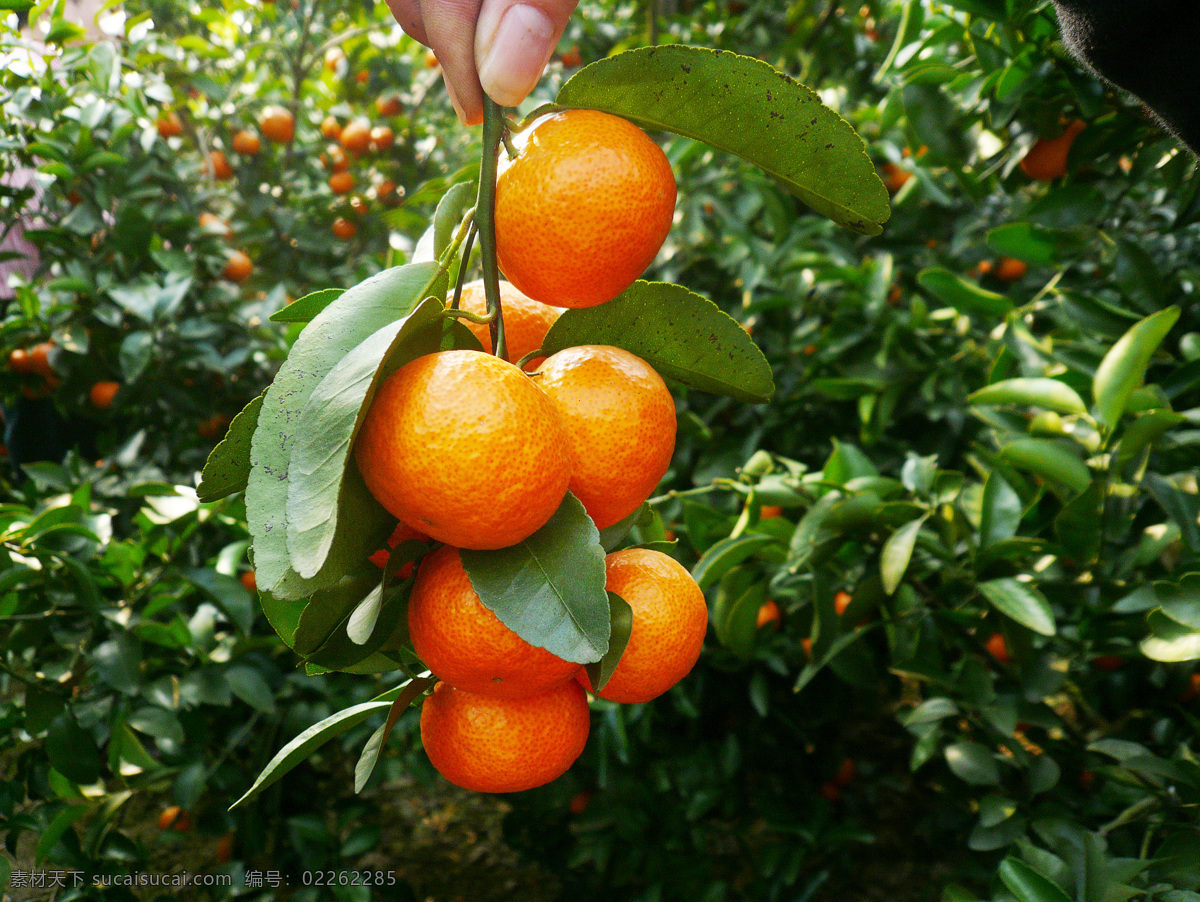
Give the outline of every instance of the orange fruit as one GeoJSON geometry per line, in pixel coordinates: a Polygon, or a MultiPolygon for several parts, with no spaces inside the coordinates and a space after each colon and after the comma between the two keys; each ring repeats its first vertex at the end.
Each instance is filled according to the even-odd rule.
{"type": "Polygon", "coordinates": [[[399,95],[393,94],[383,95],[375,99],[375,105],[378,115],[388,117],[399,115],[402,111],[402,104],[399,95]]]}
{"type": "Polygon", "coordinates": [[[544,303],[573,308],[593,306],[613,299],[638,278],[653,260],[672,226],[677,186],[666,155],[644,132],[624,119],[594,110],[568,110],[545,115],[515,137],[516,157],[501,153],[496,192],[495,221],[498,260],[505,277],[527,296],[544,303]]]}
{"type": "Polygon", "coordinates": [[[560,659],[547,650],[528,643],[500,621],[479,599],[462,564],[458,548],[444,546],[424,558],[418,571],[408,606],[409,635],[415,652],[436,677],[454,687],[482,695],[512,698],[539,694],[570,680],[580,671],[580,665],[560,659]]]}
{"type": "Polygon", "coordinates": [[[811,637],[807,637],[801,640],[801,644],[806,656],[811,659],[812,655],[812,641],[811,637]]]}
{"type": "Polygon", "coordinates": [[[573,47],[561,56],[561,61],[564,67],[569,68],[579,67],[582,63],[582,58],[578,47],[573,47]]]}
{"type": "MultiPolygon", "coordinates": [[[[687,675],[698,660],[707,627],[708,613],[703,593],[684,566],[663,553],[647,549],[626,549],[606,556],[606,589],[622,597],[632,609],[633,621],[628,644],[608,683],[598,694],[601,698],[620,703],[639,703],[649,701],[664,693],[687,675]]],[[[587,688],[592,689],[585,669],[579,678],[587,688]]]]}
{"type": "Polygon", "coordinates": [[[779,625],[782,620],[782,613],[777,603],[773,600],[767,600],[760,608],[757,615],[756,626],[759,630],[769,624],[779,625]]]}
{"type": "Polygon", "coordinates": [[[160,814],[158,821],[158,825],[161,830],[174,829],[178,831],[186,831],[190,826],[190,819],[187,812],[182,810],[180,806],[176,805],[172,805],[164,809],[160,814]]]}
{"type": "MultiPolygon", "coordinates": [[[[371,555],[369,560],[382,570],[386,567],[391,549],[395,549],[403,540],[415,540],[428,543],[429,537],[403,523],[399,523],[387,541],[388,548],[379,550],[371,555]]],[[[397,572],[396,576],[400,579],[405,579],[412,574],[412,562],[403,565],[397,572]]]]}
{"type": "Polygon", "coordinates": [[[161,138],[168,138],[178,136],[182,134],[183,130],[183,124],[178,114],[173,111],[166,111],[159,116],[156,122],[156,128],[161,138]]]}
{"type": "Polygon", "coordinates": [[[985,646],[987,651],[995,660],[1001,664],[1006,664],[1010,661],[1010,657],[1005,640],[1002,634],[998,633],[994,633],[987,640],[985,646]]]}
{"type": "Polygon", "coordinates": [[[365,70],[361,70],[355,74],[355,79],[358,84],[366,84],[369,80],[370,76],[369,71],[365,70]]]}
{"type": "Polygon", "coordinates": [[[230,421],[229,417],[219,414],[215,414],[202,422],[198,427],[198,432],[203,438],[210,439],[216,439],[223,435],[225,428],[229,425],[230,421]]]}
{"type": "Polygon", "coordinates": [[[852,597],[848,592],[843,591],[839,591],[835,594],[834,601],[835,611],[840,616],[844,613],[851,603],[852,597]]]}
{"type": "Polygon", "coordinates": [[[338,121],[333,115],[329,115],[321,122],[320,131],[324,138],[335,141],[339,139],[341,134],[341,127],[338,121]]]}
{"type": "Polygon", "coordinates": [[[121,386],[119,382],[113,381],[102,381],[92,385],[89,391],[89,400],[92,406],[101,409],[106,409],[110,407],[121,386]]]}
{"type": "Polygon", "coordinates": [[[204,212],[199,215],[198,221],[201,228],[207,231],[218,231],[222,233],[226,239],[232,238],[232,231],[227,223],[214,214],[208,212],[204,212]]]}
{"type": "Polygon", "coordinates": [[[1194,699],[1200,697],[1200,673],[1194,673],[1190,675],[1188,685],[1180,697],[1180,702],[1186,702],[1194,699]]]}
{"type": "Polygon", "coordinates": [[[335,194],[343,195],[348,193],[353,190],[355,182],[353,176],[348,172],[334,172],[330,177],[328,182],[331,189],[335,194]]]}
{"type": "Polygon", "coordinates": [[[209,154],[209,167],[212,174],[217,180],[226,180],[233,177],[234,172],[223,152],[219,150],[212,150],[209,154]]]}
{"type": "Polygon", "coordinates": [[[855,761],[851,758],[845,757],[839,766],[832,781],[836,787],[844,787],[850,784],[854,780],[857,771],[855,761]]]}
{"type": "Polygon", "coordinates": [[[570,481],[571,461],[565,428],[552,402],[516,366],[478,351],[442,351],[413,360],[384,381],[370,406],[357,442],[356,461],[370,491],[394,516],[437,540],[462,548],[491,549],[511,546],[533,534],[556,512],[570,481]]]}
{"type": "Polygon", "coordinates": [[[234,838],[232,833],[227,833],[218,840],[215,851],[216,857],[218,862],[223,863],[230,861],[233,850],[233,842],[234,838]]]}
{"type": "Polygon", "coordinates": [[[244,588],[253,593],[257,591],[256,575],[254,570],[247,570],[240,574],[239,579],[244,588]]]}
{"type": "MultiPolygon", "coordinates": [[[[500,281],[500,294],[506,334],[507,360],[515,363],[527,354],[540,348],[548,330],[563,312],[562,308],[553,307],[530,299],[509,283],[500,281]]],[[[483,280],[478,280],[464,285],[460,301],[461,309],[481,315],[486,313],[486,300],[483,280]]],[[[490,326],[463,320],[464,324],[476,335],[486,352],[492,353],[490,326]]],[[[535,369],[545,358],[533,358],[524,367],[529,371],[535,369]]]]}
{"type": "Polygon", "coordinates": [[[248,130],[239,130],[232,136],[231,145],[235,152],[243,155],[252,156],[257,155],[261,149],[261,141],[259,137],[255,132],[248,130]]]}
{"type": "Polygon", "coordinates": [[[449,782],[466,789],[479,792],[517,792],[549,783],[566,772],[583,751],[589,733],[590,719],[586,696],[578,684],[570,680],[542,694],[521,698],[500,698],[478,695],[439,682],[423,703],[420,721],[422,743],[432,764],[449,782]]]}
{"type": "Polygon", "coordinates": [[[222,273],[223,278],[236,283],[242,283],[249,278],[253,270],[252,260],[243,252],[239,250],[233,250],[230,254],[222,273]]]}
{"type": "Polygon", "coordinates": [[[976,274],[981,277],[988,275],[993,269],[993,263],[989,260],[982,260],[977,265],[975,269],[976,274]]]}
{"type": "Polygon", "coordinates": [[[30,371],[51,380],[54,376],[55,371],[49,359],[49,355],[54,346],[53,342],[46,341],[35,344],[29,351],[29,359],[30,371]]]}
{"type": "Polygon", "coordinates": [[[998,279],[1004,282],[1015,282],[1024,277],[1027,272],[1028,268],[1027,264],[1023,261],[1008,257],[1003,257],[995,267],[995,274],[998,279]]]}
{"type": "Polygon", "coordinates": [[[28,352],[24,349],[18,348],[10,352],[9,359],[9,367],[14,373],[21,374],[28,374],[33,372],[33,362],[28,352]]]}
{"type": "Polygon", "coordinates": [[[913,176],[911,172],[892,162],[887,162],[883,167],[884,182],[887,189],[890,193],[894,194],[901,190],[913,176]]]}
{"type": "Polygon", "coordinates": [[[431,51],[426,54],[424,61],[426,68],[433,69],[438,68],[440,64],[438,59],[434,53],[431,51]]]}
{"type": "Polygon", "coordinates": [[[396,186],[395,182],[389,179],[385,179],[376,186],[376,196],[383,204],[391,204],[397,202],[399,198],[396,194],[396,186]]]}
{"type": "Polygon", "coordinates": [[[360,215],[366,215],[368,211],[368,205],[366,200],[362,197],[357,195],[350,198],[349,201],[350,206],[354,212],[360,215]]]}
{"type": "Polygon", "coordinates": [[[1066,175],[1069,151],[1077,136],[1085,127],[1085,123],[1076,119],[1070,123],[1062,134],[1053,139],[1039,138],[1020,162],[1020,168],[1027,177],[1040,181],[1052,181],[1066,175]]]}
{"type": "Polygon", "coordinates": [[[349,240],[355,237],[357,233],[357,225],[353,222],[343,217],[339,217],[333,221],[332,228],[333,235],[342,240],[349,240]]]}
{"type": "Polygon", "coordinates": [[[570,801],[568,806],[569,810],[572,814],[579,815],[583,814],[589,804],[591,799],[594,794],[592,791],[585,790],[576,794],[570,801]]]}
{"type": "Polygon", "coordinates": [[[327,150],[321,157],[321,162],[331,171],[335,173],[344,172],[348,170],[350,164],[349,159],[345,151],[341,146],[335,145],[330,145],[327,150]]]}
{"type": "Polygon", "coordinates": [[[324,65],[328,71],[335,72],[346,58],[343,50],[339,47],[332,47],[325,52],[324,59],[324,65]]]}
{"type": "Polygon", "coordinates": [[[763,505],[760,510],[760,519],[772,519],[780,517],[782,514],[782,507],[771,505],[763,505]]]}
{"type": "Polygon", "coordinates": [[[674,449],[676,430],[675,404],[668,389],[656,371],[635,355],[616,347],[593,345],[565,349],[547,358],[532,378],[552,401],[565,422],[573,465],[569,489],[579,498],[598,528],[606,528],[632,513],[647,498],[669,468],[674,449]]]}
{"type": "Polygon", "coordinates": [[[277,143],[290,143],[293,139],[295,131],[295,122],[293,114],[287,109],[278,105],[269,105],[262,110],[258,121],[260,133],[270,140],[277,143]]]}
{"type": "Polygon", "coordinates": [[[370,149],[375,152],[381,152],[390,149],[394,144],[394,134],[393,129],[388,126],[375,126],[370,131],[370,149]]]}
{"type": "Polygon", "coordinates": [[[350,153],[361,155],[369,149],[371,138],[370,126],[365,119],[356,119],[345,126],[342,130],[340,141],[343,148],[350,153]]]}

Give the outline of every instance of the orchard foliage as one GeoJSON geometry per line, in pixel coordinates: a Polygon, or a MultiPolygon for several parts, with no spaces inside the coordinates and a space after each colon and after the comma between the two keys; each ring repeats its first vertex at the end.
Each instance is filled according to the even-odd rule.
{"type": "MultiPolygon", "coordinates": [[[[659,40],[703,47],[649,49],[645,3],[582,3],[528,112],[545,102],[604,109],[648,129],[666,150],[680,186],[675,225],[654,267],[616,302],[564,315],[547,336],[546,353],[583,343],[617,344],[645,359],[675,388],[680,438],[660,495],[616,532],[592,536],[579,509],[543,537],[668,549],[706,590],[711,629],[697,670],[666,696],[643,707],[594,702],[590,745],[566,778],[510,800],[506,839],[580,898],[764,899],[890,896],[970,900],[1196,900],[1199,889],[1200,536],[1196,454],[1200,367],[1196,165],[1129,99],[1107,89],[1061,51],[1051,5],[1029,0],[870,0],[856,9],[804,2],[681,0],[652,23],[659,40]],[[1060,178],[1034,182],[1020,167],[1030,148],[1081,120],[1060,178]],[[831,109],[797,146],[778,131],[820,104],[831,109]],[[697,339],[712,335],[722,354],[697,355],[697,339]]],[[[195,6],[164,0],[129,14],[117,43],[91,43],[51,7],[33,11],[49,49],[0,75],[2,170],[35,169],[38,186],[0,185],[0,230],[35,203],[41,270],[16,288],[0,325],[4,354],[50,340],[54,377],[0,373],[8,426],[34,403],[55,407],[85,455],[8,470],[0,519],[0,684],[8,706],[0,717],[1,816],[10,859],[120,873],[191,844],[202,865],[229,871],[357,866],[388,839],[387,787],[403,773],[433,781],[407,709],[427,684],[331,670],[420,670],[380,627],[401,610],[408,582],[397,573],[426,548],[406,542],[383,573],[329,568],[380,549],[391,525],[355,481],[349,443],[377,375],[409,355],[470,340],[439,313],[461,265],[460,221],[475,200],[479,136],[457,125],[428,53],[396,30],[385,12],[315,2],[195,6]],[[288,483],[263,488],[247,465],[264,422],[291,414],[314,441],[288,483]],[[322,131],[327,117],[394,130],[355,156],[322,131]],[[285,410],[260,393],[272,380],[311,395],[328,379],[322,402],[285,410]],[[169,804],[190,812],[192,834],[138,830],[169,804]],[[293,113],[293,140],[271,141],[259,119],[272,104],[293,113]],[[222,277],[235,249],[253,264],[244,283],[222,277]],[[93,382],[121,383],[109,408],[89,402],[93,382]],[[251,537],[261,609],[243,583],[251,537]],[[336,195],[328,180],[344,158],[354,187],[336,195]],[[234,133],[260,134],[258,153],[238,153],[234,133]],[[211,152],[223,153],[233,177],[218,179],[211,152]],[[232,861],[221,862],[217,840],[233,833],[232,861]]],[[[602,652],[621,610],[593,592],[595,681],[613,664],[602,652]]],[[[512,561],[475,562],[503,585],[512,561]]],[[[0,52],[26,43],[5,25],[0,52]]]]}

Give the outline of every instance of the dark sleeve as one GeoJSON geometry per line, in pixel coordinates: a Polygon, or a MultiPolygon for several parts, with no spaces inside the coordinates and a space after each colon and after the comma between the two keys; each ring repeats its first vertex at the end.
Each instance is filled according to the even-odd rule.
{"type": "Polygon", "coordinates": [[[1054,0],[1066,45],[1082,61],[1105,79],[1137,96],[1149,107],[1169,130],[1187,144],[1194,153],[1200,154],[1200,0],[1054,0]]]}

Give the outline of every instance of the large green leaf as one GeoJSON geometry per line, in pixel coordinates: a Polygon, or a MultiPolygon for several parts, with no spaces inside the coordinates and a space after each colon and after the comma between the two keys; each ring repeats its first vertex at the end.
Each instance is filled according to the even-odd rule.
{"type": "Polygon", "coordinates": [[[993,607],[1013,620],[1042,635],[1051,636],[1056,633],[1056,621],[1049,603],[1039,590],[1029,583],[1022,582],[1014,578],[1001,578],[979,584],[978,588],[993,607]]]}
{"type": "Polygon", "coordinates": [[[1142,641],[1141,648],[1144,655],[1153,660],[1171,663],[1200,660],[1200,630],[1195,630],[1172,618],[1162,611],[1151,611],[1147,620],[1153,634],[1142,641]]]}
{"type": "Polygon", "coordinates": [[[692,575],[701,589],[706,589],[715,584],[731,569],[762,549],[777,542],[773,536],[754,533],[722,539],[709,548],[693,568],[692,575]]]}
{"type": "Polygon", "coordinates": [[[306,438],[295,446],[289,472],[287,508],[287,542],[291,566],[303,577],[312,578],[324,564],[339,529],[358,529],[358,524],[339,521],[339,503],[346,477],[351,448],[377,389],[389,375],[414,358],[437,351],[442,339],[441,314],[444,302],[430,297],[419,304],[409,315],[379,329],[338,362],[315,388],[299,416],[295,431],[306,438]]]}
{"type": "Polygon", "coordinates": [[[1060,380],[1048,378],[1015,378],[991,384],[975,392],[968,397],[968,402],[972,404],[997,405],[1020,405],[1037,406],[1065,414],[1081,414],[1086,412],[1086,405],[1076,392],[1060,380]]]}
{"type": "Polygon", "coordinates": [[[429,676],[415,679],[409,682],[393,702],[387,720],[371,736],[364,748],[355,769],[354,793],[361,792],[382,755],[383,750],[390,735],[401,714],[411,706],[413,702],[436,682],[436,677],[429,676]]]}
{"type": "Polygon", "coordinates": [[[632,609],[624,599],[612,592],[607,592],[610,615],[610,633],[609,648],[600,660],[586,665],[587,672],[593,691],[598,692],[604,688],[615,670],[626,648],[632,631],[633,619],[632,609]]]}
{"type": "Polygon", "coordinates": [[[625,117],[644,128],[671,131],[733,153],[762,168],[815,211],[858,233],[878,235],[890,214],[888,197],[860,138],[849,124],[822,103],[817,94],[764,62],[729,52],[674,45],[627,51],[585,66],[562,87],[557,98],[559,105],[597,109],[625,117]]]}
{"type": "Polygon", "coordinates": [[[962,313],[978,315],[993,318],[1003,318],[1012,308],[1012,303],[1005,296],[985,289],[941,267],[933,267],[921,271],[917,278],[919,285],[940,301],[962,313]]]}
{"type": "Polygon", "coordinates": [[[263,401],[263,395],[259,395],[234,417],[224,437],[211,452],[205,464],[197,492],[200,502],[209,503],[245,489],[250,473],[251,442],[263,401]]]}
{"type": "Polygon", "coordinates": [[[944,751],[945,759],[952,772],[967,783],[978,785],[993,785],[1000,782],[1000,772],[994,756],[988,748],[978,743],[966,741],[948,745],[944,751]]]}
{"type": "Polygon", "coordinates": [[[1050,440],[1027,438],[1021,438],[1008,443],[1000,449],[1000,457],[1018,468],[1031,472],[1043,478],[1062,484],[1079,493],[1086,491],[1091,481],[1091,473],[1084,461],[1072,450],[1062,444],[1050,440]]]}
{"type": "Polygon", "coordinates": [[[1000,864],[998,873],[1006,888],[1021,902],[1071,902],[1071,897],[1060,887],[1037,871],[1017,859],[1009,858],[1000,864]]]}
{"type": "Polygon", "coordinates": [[[774,392],[770,365],[740,325],[712,302],[677,285],[638,281],[611,302],[589,308],[568,310],[559,317],[543,341],[543,349],[548,355],[565,348],[583,345],[610,345],[629,351],[655,368],[662,376],[689,387],[753,403],[768,401],[774,392]]]}
{"type": "Polygon", "coordinates": [[[344,293],[344,289],[336,288],[317,290],[298,299],[272,314],[269,318],[271,322],[286,323],[308,323],[324,310],[330,304],[344,293]]]}
{"type": "Polygon", "coordinates": [[[899,585],[909,565],[919,532],[926,518],[923,516],[898,528],[889,538],[882,549],[880,563],[881,580],[885,593],[891,595],[899,585]]]}
{"type": "Polygon", "coordinates": [[[403,317],[427,296],[444,296],[446,285],[433,263],[407,265],[386,270],[346,291],[323,309],[302,332],[265,395],[251,447],[252,466],[246,492],[247,518],[253,541],[253,556],[259,588],[279,599],[298,599],[334,582],[378,548],[387,531],[390,519],[361,483],[343,486],[341,517],[348,516],[359,528],[340,532],[321,572],[310,579],[303,578],[291,567],[287,550],[286,512],[289,468],[298,436],[296,426],[301,412],[318,384],[338,362],[377,330],[403,317]]]}
{"type": "Polygon", "coordinates": [[[1180,308],[1171,307],[1143,319],[1127,331],[1113,346],[1103,359],[1093,378],[1093,390],[1097,421],[1111,428],[1118,422],[1133,391],[1141,386],[1152,355],[1179,318],[1180,308]]]}
{"type": "Polygon", "coordinates": [[[608,650],[610,634],[610,604],[605,588],[605,553],[599,541],[599,532],[576,497],[569,492],[556,512],[545,525],[526,540],[508,548],[490,551],[461,550],[461,559],[471,583],[483,604],[524,640],[563,659],[584,664],[601,660],[608,650]]]}
{"type": "Polygon", "coordinates": [[[981,516],[979,535],[979,547],[982,549],[1015,536],[1022,516],[1023,508],[1020,498],[999,473],[993,471],[987,475],[982,495],[981,516]]]}

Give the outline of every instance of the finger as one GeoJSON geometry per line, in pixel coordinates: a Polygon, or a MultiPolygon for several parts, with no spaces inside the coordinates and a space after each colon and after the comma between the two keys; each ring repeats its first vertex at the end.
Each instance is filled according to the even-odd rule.
{"type": "Polygon", "coordinates": [[[422,44],[428,45],[428,40],[422,19],[418,0],[387,0],[387,4],[393,15],[405,33],[422,44]]]}
{"type": "Polygon", "coordinates": [[[473,40],[481,0],[419,0],[422,18],[430,44],[439,61],[450,98],[460,119],[468,126],[482,122],[482,93],[476,69],[473,40]]]}
{"type": "Polygon", "coordinates": [[[474,55],[482,88],[494,101],[503,106],[516,106],[530,93],[540,78],[578,0],[483,0],[475,35],[474,55]]]}

